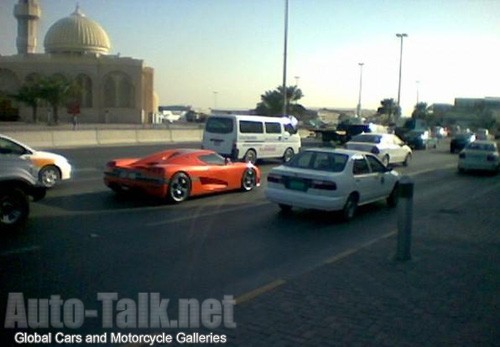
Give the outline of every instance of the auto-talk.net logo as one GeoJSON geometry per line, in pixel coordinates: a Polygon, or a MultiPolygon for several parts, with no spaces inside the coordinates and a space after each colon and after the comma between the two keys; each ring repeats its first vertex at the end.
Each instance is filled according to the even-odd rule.
{"type": "Polygon", "coordinates": [[[136,298],[119,298],[118,293],[112,292],[97,293],[98,309],[86,309],[83,301],[76,298],[64,299],[59,295],[52,295],[48,298],[30,298],[26,299],[23,293],[9,293],[6,308],[4,324],[5,329],[21,329],[25,331],[15,333],[14,339],[17,344],[32,343],[100,343],[104,342],[119,343],[144,343],[148,344],[177,342],[182,343],[224,343],[228,341],[226,335],[192,333],[188,334],[182,332],[172,335],[165,332],[151,335],[117,333],[113,332],[96,335],[65,334],[61,332],[51,333],[28,333],[25,329],[81,329],[87,319],[99,320],[103,329],[177,329],[190,329],[203,328],[207,329],[228,328],[237,328],[234,319],[234,309],[235,301],[232,295],[225,295],[222,300],[209,298],[202,301],[192,298],[178,299],[174,308],[169,299],[161,298],[160,293],[138,293],[136,298]],[[169,315],[175,308],[178,316],[169,315]]]}

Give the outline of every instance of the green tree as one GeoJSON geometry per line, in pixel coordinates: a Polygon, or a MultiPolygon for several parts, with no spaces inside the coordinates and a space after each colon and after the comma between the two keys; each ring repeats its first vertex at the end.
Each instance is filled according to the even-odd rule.
{"type": "Polygon", "coordinates": [[[76,85],[74,83],[63,76],[59,75],[55,75],[50,77],[42,78],[39,83],[40,91],[40,97],[48,102],[51,106],[53,110],[53,122],[58,125],[59,119],[59,107],[66,104],[70,99],[74,98],[78,94],[76,85]]]}
{"type": "MultiPolygon", "coordinates": [[[[259,114],[270,116],[278,116],[283,115],[283,102],[284,100],[283,87],[279,86],[274,90],[266,91],[261,97],[261,102],[257,104],[256,111],[259,114]]],[[[288,113],[299,117],[306,113],[306,109],[301,105],[297,103],[303,96],[301,89],[296,86],[290,86],[286,88],[286,96],[288,113]]]]}
{"type": "Polygon", "coordinates": [[[427,103],[423,102],[419,102],[419,103],[415,105],[414,111],[413,111],[411,116],[414,120],[415,119],[429,120],[429,110],[427,106],[427,103]]]}
{"type": "Polygon", "coordinates": [[[41,94],[40,85],[37,83],[30,82],[21,86],[17,93],[18,94],[11,95],[12,98],[29,106],[32,108],[32,119],[35,124],[38,120],[38,103],[40,99],[41,94]]]}
{"type": "Polygon", "coordinates": [[[391,98],[389,99],[384,99],[381,101],[381,105],[377,110],[377,114],[380,119],[380,123],[383,124],[390,124],[394,122],[395,118],[398,114],[398,107],[394,101],[395,100],[391,98]]]}

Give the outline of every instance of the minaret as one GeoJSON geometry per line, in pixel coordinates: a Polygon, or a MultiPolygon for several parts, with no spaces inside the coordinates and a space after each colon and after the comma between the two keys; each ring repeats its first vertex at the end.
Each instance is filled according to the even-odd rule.
{"type": "Polygon", "coordinates": [[[38,29],[38,21],[41,15],[41,12],[39,4],[39,0],[18,0],[18,4],[15,5],[14,10],[14,15],[17,19],[18,23],[18,34],[16,42],[17,46],[18,54],[28,54],[35,53],[37,41],[38,29]]]}

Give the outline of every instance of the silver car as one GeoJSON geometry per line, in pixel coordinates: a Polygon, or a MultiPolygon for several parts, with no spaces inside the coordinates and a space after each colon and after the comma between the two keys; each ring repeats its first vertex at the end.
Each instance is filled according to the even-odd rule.
{"type": "Polygon", "coordinates": [[[346,149],[368,152],[377,156],[382,162],[386,166],[393,164],[400,164],[407,166],[411,160],[412,156],[412,149],[407,145],[397,136],[393,134],[377,133],[364,133],[355,136],[348,142],[346,144],[346,149]]]}

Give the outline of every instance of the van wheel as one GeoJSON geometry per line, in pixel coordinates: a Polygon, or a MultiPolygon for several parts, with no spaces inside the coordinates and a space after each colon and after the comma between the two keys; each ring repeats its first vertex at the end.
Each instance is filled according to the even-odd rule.
{"type": "Polygon", "coordinates": [[[291,148],[287,148],[284,153],[283,158],[283,160],[285,163],[291,160],[291,159],[294,155],[294,150],[291,148]]]}
{"type": "Polygon", "coordinates": [[[248,163],[249,162],[253,164],[255,164],[256,160],[257,160],[257,156],[255,151],[251,149],[247,151],[243,159],[244,159],[244,161],[248,163]]]}

